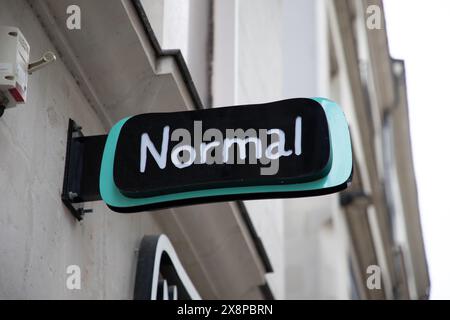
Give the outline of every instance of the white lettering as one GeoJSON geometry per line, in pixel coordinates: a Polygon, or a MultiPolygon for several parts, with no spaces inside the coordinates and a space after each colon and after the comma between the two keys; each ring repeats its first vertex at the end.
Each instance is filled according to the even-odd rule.
{"type": "Polygon", "coordinates": [[[302,126],[302,118],[300,117],[296,117],[295,126],[295,153],[296,155],[300,155],[302,151],[301,148],[301,144],[302,132],[301,134],[302,126]]]}
{"type": "Polygon", "coordinates": [[[141,139],[140,167],[140,173],[144,173],[146,169],[147,157],[147,151],[149,151],[155,160],[158,165],[160,169],[164,169],[166,167],[168,144],[170,126],[165,126],[163,130],[163,139],[161,149],[161,153],[159,154],[156,149],[153,143],[150,139],[147,133],[142,134],[141,139]]]}
{"type": "Polygon", "coordinates": [[[278,135],[279,141],[273,143],[268,146],[265,153],[266,157],[272,160],[278,159],[282,156],[288,156],[292,154],[292,150],[285,150],[285,132],[280,129],[272,129],[268,131],[268,134],[274,134],[278,135]],[[274,149],[277,148],[277,152],[273,154],[273,149],[274,149]]]}
{"type": "Polygon", "coordinates": [[[254,143],[256,147],[256,157],[257,159],[261,158],[261,148],[262,150],[261,140],[257,138],[253,137],[249,137],[249,138],[242,139],[238,138],[226,138],[224,141],[223,156],[223,160],[225,163],[228,162],[229,156],[229,149],[232,145],[236,143],[238,145],[239,149],[239,155],[241,160],[244,160],[246,157],[246,144],[249,143],[254,143]]]}
{"type": "Polygon", "coordinates": [[[214,142],[206,143],[201,143],[200,147],[201,163],[203,164],[207,162],[207,154],[209,150],[220,145],[220,142],[216,141],[212,141],[214,142]]]}
{"type": "MultiPolygon", "coordinates": [[[[171,133],[169,125],[163,128],[161,145],[158,151],[148,133],[141,134],[140,155],[140,172],[145,174],[147,166],[147,157],[149,152],[160,169],[165,169],[167,164],[167,156],[169,144],[169,135],[171,134],[171,141],[181,141],[176,145],[171,147],[170,159],[175,167],[182,169],[190,166],[193,164],[222,164],[224,163],[233,164],[235,160],[233,147],[237,145],[236,151],[239,152],[238,163],[246,163],[247,156],[249,159],[248,164],[256,164],[258,159],[261,164],[272,163],[282,157],[287,157],[294,153],[298,156],[302,154],[302,118],[299,116],[295,118],[295,130],[293,142],[293,150],[286,149],[286,134],[282,129],[274,128],[268,130],[264,129],[259,129],[259,138],[255,129],[249,129],[245,132],[241,129],[234,130],[227,129],[227,138],[223,139],[222,132],[217,129],[208,129],[199,140],[194,135],[194,146],[192,146],[191,132],[186,129],[176,129],[171,133]],[[271,144],[267,146],[269,135],[273,138],[271,144]],[[250,149],[249,155],[247,155],[247,144],[250,149]],[[214,137],[214,141],[210,140],[214,137]],[[214,149],[215,153],[211,153],[214,149]]],[[[202,136],[201,125],[196,121],[197,128],[193,134],[202,136]]],[[[278,162],[274,168],[275,172],[266,174],[275,174],[278,170],[278,162]]]]}
{"type": "Polygon", "coordinates": [[[193,164],[195,160],[196,156],[196,152],[194,148],[192,146],[188,145],[184,145],[176,147],[172,150],[171,157],[172,163],[178,168],[184,168],[189,166],[193,164]],[[179,160],[179,156],[181,152],[185,151],[189,153],[189,160],[183,163],[179,160]]]}

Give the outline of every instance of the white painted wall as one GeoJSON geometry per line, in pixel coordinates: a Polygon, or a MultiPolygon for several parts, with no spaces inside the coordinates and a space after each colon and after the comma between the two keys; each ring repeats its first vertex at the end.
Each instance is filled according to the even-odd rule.
{"type": "MultiPolygon", "coordinates": [[[[213,105],[218,106],[241,104],[261,103],[281,99],[282,93],[281,4],[282,0],[215,0],[214,5],[214,48],[212,85],[213,105]]],[[[256,230],[262,241],[275,271],[266,276],[275,297],[282,300],[285,296],[284,260],[284,236],[283,205],[281,200],[244,201],[256,230]]]]}
{"type": "MultiPolygon", "coordinates": [[[[279,7],[280,1],[263,1],[215,0],[213,4],[213,12],[214,22],[211,91],[212,91],[212,106],[229,106],[240,104],[265,102],[278,99],[281,93],[280,34],[279,7]],[[263,41],[266,37],[275,44],[272,51],[266,49],[263,41]],[[264,34],[269,30],[261,26],[267,23],[268,18],[271,22],[268,27],[273,31],[264,34]],[[265,60],[276,57],[269,63],[265,60]]],[[[258,235],[261,238],[274,272],[266,275],[268,283],[276,299],[284,299],[284,265],[282,201],[272,199],[257,201],[245,201],[245,205],[258,235]]]]}
{"type": "Polygon", "coordinates": [[[151,213],[121,214],[112,212],[101,202],[91,203],[95,213],[87,215],[83,223],[76,222],[60,200],[63,178],[68,120],[72,118],[83,126],[83,132],[87,135],[106,133],[108,121],[101,121],[84,95],[90,96],[83,76],[78,84],[71,75],[77,72],[76,63],[95,85],[90,87],[100,106],[115,120],[128,115],[143,112],[185,110],[192,107],[190,95],[172,58],[155,59],[151,48],[129,2],[91,1],[77,1],[84,9],[84,21],[92,41],[86,41],[83,31],[69,31],[65,29],[65,9],[69,1],[56,0],[34,4],[34,13],[26,1],[0,0],[0,24],[17,26],[21,29],[31,46],[31,59],[37,59],[46,49],[57,51],[50,42],[36,16],[37,11],[43,18],[48,13],[55,21],[43,19],[45,25],[52,24],[51,36],[64,37],[64,44],[56,40],[60,54],[57,62],[32,75],[29,82],[28,104],[8,110],[0,122],[0,298],[109,299],[132,299],[138,246],[143,235],[164,233],[168,235],[189,275],[203,298],[262,299],[260,285],[265,283],[263,266],[240,213],[234,203],[219,203],[181,207],[151,213]],[[129,64],[123,70],[121,64],[104,64],[109,52],[106,48],[123,46],[131,43],[129,64]],[[82,273],[82,288],[79,292],[66,290],[66,267],[73,264],[80,265],[82,273]],[[110,14],[119,21],[124,37],[102,39],[110,32],[110,14]],[[142,79],[140,85],[129,88],[130,81],[137,78],[142,79]],[[109,13],[99,14],[107,3],[111,5],[109,13]],[[104,50],[93,50],[100,42],[104,50]],[[95,59],[90,56],[92,52],[98,52],[95,59]]]}
{"type": "Polygon", "coordinates": [[[336,195],[323,196],[300,199],[289,199],[284,201],[285,251],[286,279],[286,299],[349,299],[350,287],[347,245],[348,241],[345,222],[339,209],[336,195]]]}
{"type": "Polygon", "coordinates": [[[327,96],[329,89],[329,80],[328,72],[329,70],[327,28],[328,28],[326,5],[325,0],[283,0],[282,19],[283,23],[282,30],[283,47],[282,51],[283,57],[283,98],[323,96],[327,96]]]}
{"type": "MultiPolygon", "coordinates": [[[[282,0],[239,0],[237,4],[237,10],[236,15],[237,19],[236,48],[237,52],[236,65],[236,104],[262,103],[282,99],[282,20],[282,0]]],[[[245,202],[252,220],[259,235],[262,239],[263,243],[273,267],[274,272],[267,275],[268,282],[274,294],[277,299],[285,299],[285,265],[283,206],[282,200],[270,199],[271,200],[249,201],[245,202]]]]}
{"type": "MultiPolygon", "coordinates": [[[[215,6],[213,94],[214,105],[260,103],[294,97],[328,96],[330,80],[329,76],[326,5],[324,1],[290,0],[244,0],[227,1],[215,0],[215,6]]],[[[346,231],[342,216],[338,208],[338,197],[334,196],[304,199],[251,201],[245,202],[257,231],[263,241],[275,272],[266,276],[276,298],[347,298],[349,294],[348,286],[349,278],[346,231]]]]}
{"type": "Polygon", "coordinates": [[[243,104],[250,103],[261,103],[279,99],[282,97],[282,27],[281,15],[282,11],[282,0],[240,0],[238,4],[237,14],[238,18],[237,50],[238,54],[237,69],[237,103],[243,104]]]}
{"type": "MultiPolygon", "coordinates": [[[[60,200],[66,145],[66,135],[69,116],[81,124],[86,135],[106,133],[99,119],[86,100],[68,71],[60,60],[31,76],[29,82],[28,102],[24,105],[6,111],[0,122],[0,299],[47,298],[58,299],[87,298],[98,299],[102,298],[123,299],[132,298],[136,259],[136,250],[143,234],[161,233],[160,225],[148,214],[126,215],[112,213],[101,201],[92,204],[95,213],[87,215],[83,223],[76,222],[60,200]],[[76,264],[81,267],[82,277],[81,290],[66,290],[66,266],[76,264]]],[[[45,50],[54,49],[27,3],[21,0],[1,0],[0,24],[18,26],[30,43],[32,60],[37,59],[45,50]]]]}
{"type": "MultiPolygon", "coordinates": [[[[212,91],[214,106],[257,103],[295,97],[329,96],[331,82],[329,72],[328,23],[326,1],[294,0],[215,0],[213,5],[214,11],[214,45],[212,91]]],[[[275,272],[266,276],[276,298],[349,298],[349,271],[346,233],[344,219],[338,207],[338,197],[333,195],[317,198],[281,200],[245,201],[256,230],[263,241],[275,272]]],[[[184,5],[171,9],[176,11],[167,16],[167,8],[176,1],[165,1],[163,41],[165,46],[172,40],[176,38],[171,47],[185,48],[186,36],[180,28],[180,23],[190,18],[189,28],[194,28],[205,23],[183,15],[184,5]],[[166,30],[179,30],[173,37],[166,30]],[[174,20],[175,15],[183,17],[174,20]]],[[[184,52],[194,74],[199,67],[192,68],[191,52],[184,52]]],[[[189,46],[197,45],[195,37],[189,35],[189,46]]]]}
{"type": "MultiPolygon", "coordinates": [[[[338,204],[338,195],[332,195],[308,198],[284,200],[285,216],[284,220],[286,284],[286,299],[345,299],[350,297],[349,260],[347,232],[345,228],[345,221],[338,204]]],[[[283,41],[282,45],[283,59],[283,98],[329,96],[330,88],[327,10],[326,2],[322,0],[283,0],[282,19],[283,23],[282,28],[283,41]]]]}
{"type": "Polygon", "coordinates": [[[211,30],[210,11],[212,1],[202,0],[143,0],[141,2],[149,18],[150,23],[157,37],[160,44],[163,49],[179,49],[181,51],[201,99],[204,105],[210,106],[211,102],[209,98],[210,67],[209,63],[211,52],[210,34],[211,30]]]}
{"type": "Polygon", "coordinates": [[[212,80],[211,78],[212,104],[214,107],[219,106],[229,106],[234,105],[237,100],[237,89],[238,83],[237,79],[238,71],[238,7],[239,9],[238,0],[214,0],[213,5],[213,18],[214,22],[213,33],[212,80]]]}

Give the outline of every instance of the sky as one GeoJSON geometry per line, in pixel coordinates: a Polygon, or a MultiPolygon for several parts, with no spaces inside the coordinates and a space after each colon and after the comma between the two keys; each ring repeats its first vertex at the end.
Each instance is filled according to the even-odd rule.
{"type": "Polygon", "coordinates": [[[431,282],[431,299],[450,299],[450,106],[450,42],[450,0],[384,0],[384,7],[391,57],[405,60],[410,122],[414,163],[418,187],[422,226],[431,282]]]}

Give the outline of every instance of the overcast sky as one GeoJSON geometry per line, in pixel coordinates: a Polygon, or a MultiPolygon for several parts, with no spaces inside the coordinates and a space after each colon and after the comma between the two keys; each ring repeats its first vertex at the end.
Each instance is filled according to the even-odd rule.
{"type": "Polygon", "coordinates": [[[393,58],[405,59],[414,161],[419,193],[422,225],[431,281],[431,299],[450,299],[450,100],[450,0],[385,0],[384,4],[390,49],[393,58]]]}

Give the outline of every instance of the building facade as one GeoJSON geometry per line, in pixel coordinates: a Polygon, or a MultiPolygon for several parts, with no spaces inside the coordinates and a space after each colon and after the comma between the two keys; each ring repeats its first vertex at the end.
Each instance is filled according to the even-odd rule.
{"type": "Polygon", "coordinates": [[[27,104],[5,110],[0,123],[0,299],[133,299],[140,242],[145,235],[166,235],[200,296],[208,299],[427,299],[430,286],[421,229],[410,141],[404,64],[390,58],[381,1],[332,0],[74,0],[0,0],[0,25],[18,27],[31,45],[31,60],[37,60],[45,50],[53,50],[58,58],[56,62],[29,76],[27,104]],[[99,201],[85,204],[94,211],[78,222],[60,200],[65,166],[68,121],[73,118],[86,136],[106,134],[114,123],[127,116],[149,112],[167,112],[266,102],[296,97],[319,97],[328,97],[341,105],[349,123],[354,153],[353,181],[350,188],[338,194],[309,198],[222,202],[131,214],[114,213],[99,201]],[[67,268],[73,264],[81,268],[81,288],[72,290],[67,287],[67,268]],[[367,26],[370,6],[380,8],[381,27],[372,29],[367,26]],[[80,28],[69,28],[68,23],[75,13],[67,9],[71,4],[79,7],[80,28]],[[367,281],[377,267],[381,272],[381,287],[371,288],[367,281]]]}

